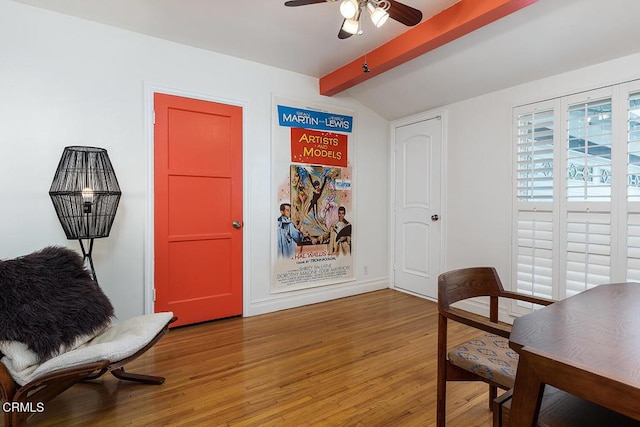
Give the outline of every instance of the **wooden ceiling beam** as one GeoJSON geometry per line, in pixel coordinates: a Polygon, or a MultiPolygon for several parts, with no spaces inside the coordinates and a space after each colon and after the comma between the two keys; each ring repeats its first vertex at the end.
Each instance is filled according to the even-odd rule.
{"type": "Polygon", "coordinates": [[[320,94],[328,96],[332,96],[426,53],[538,1],[536,0],[461,0],[454,5],[426,20],[383,45],[367,53],[366,60],[370,72],[365,73],[363,69],[364,56],[359,58],[324,76],[319,79],[320,94]]]}

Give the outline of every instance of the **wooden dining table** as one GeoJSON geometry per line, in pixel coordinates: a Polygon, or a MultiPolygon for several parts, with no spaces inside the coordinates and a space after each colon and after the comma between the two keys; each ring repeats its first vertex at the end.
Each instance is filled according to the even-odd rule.
{"type": "Polygon", "coordinates": [[[640,283],[618,283],[598,286],[550,305],[514,320],[509,344],[520,356],[513,393],[509,427],[535,426],[544,389],[547,384],[640,421],[640,283]]]}

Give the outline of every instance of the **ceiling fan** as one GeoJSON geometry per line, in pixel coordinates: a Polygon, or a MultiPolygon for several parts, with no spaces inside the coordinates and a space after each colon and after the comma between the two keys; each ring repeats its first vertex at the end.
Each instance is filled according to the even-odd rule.
{"type": "MultiPolygon", "coordinates": [[[[363,10],[368,12],[373,23],[377,27],[382,26],[389,17],[407,26],[413,26],[418,24],[422,19],[422,12],[419,10],[394,0],[341,0],[340,7],[340,11],[344,19],[338,35],[341,40],[362,32],[360,20],[363,10]]],[[[293,7],[328,2],[335,2],[339,0],[289,0],[284,3],[284,6],[293,7]]]]}

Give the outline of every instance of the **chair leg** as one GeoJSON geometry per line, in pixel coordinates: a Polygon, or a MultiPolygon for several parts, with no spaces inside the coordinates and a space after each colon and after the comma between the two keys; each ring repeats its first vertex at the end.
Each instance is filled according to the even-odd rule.
{"type": "Polygon", "coordinates": [[[437,400],[436,419],[437,427],[445,427],[446,423],[446,389],[447,379],[446,375],[447,367],[446,353],[447,337],[447,321],[445,317],[438,315],[438,349],[437,372],[437,400]]]}
{"type": "Polygon", "coordinates": [[[90,375],[85,378],[85,380],[93,380],[98,378],[108,371],[108,368],[104,368],[98,371],[94,374],[90,375]]]}
{"type": "Polygon", "coordinates": [[[494,407],[494,401],[497,397],[497,387],[492,385],[490,385],[489,388],[489,409],[493,411],[494,407]]]}
{"type": "Polygon", "coordinates": [[[442,381],[438,378],[437,391],[437,411],[436,415],[437,427],[445,427],[446,423],[446,380],[442,381]]]}
{"type": "Polygon", "coordinates": [[[168,322],[163,329],[158,332],[157,335],[142,348],[132,355],[127,358],[109,366],[108,369],[118,379],[154,385],[160,385],[164,383],[165,379],[164,377],[155,376],[131,373],[129,373],[124,370],[124,365],[136,359],[153,347],[168,330],[170,324],[176,321],[177,317],[173,316],[168,322]]]}
{"type": "Polygon", "coordinates": [[[112,370],[111,372],[115,377],[119,379],[124,380],[146,384],[155,385],[160,385],[164,383],[165,379],[164,377],[148,375],[125,372],[124,367],[120,367],[120,368],[112,370]]]}

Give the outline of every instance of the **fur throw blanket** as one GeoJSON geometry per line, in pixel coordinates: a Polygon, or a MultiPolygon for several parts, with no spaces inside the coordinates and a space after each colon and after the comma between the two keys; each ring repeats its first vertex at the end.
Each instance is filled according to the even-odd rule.
{"type": "Polygon", "coordinates": [[[37,252],[10,260],[0,261],[0,341],[17,341],[25,343],[37,356],[40,362],[57,355],[66,348],[73,347],[79,338],[85,336],[92,336],[101,331],[111,323],[114,313],[112,304],[84,267],[82,256],[72,250],[61,247],[47,247],[37,252]]]}

